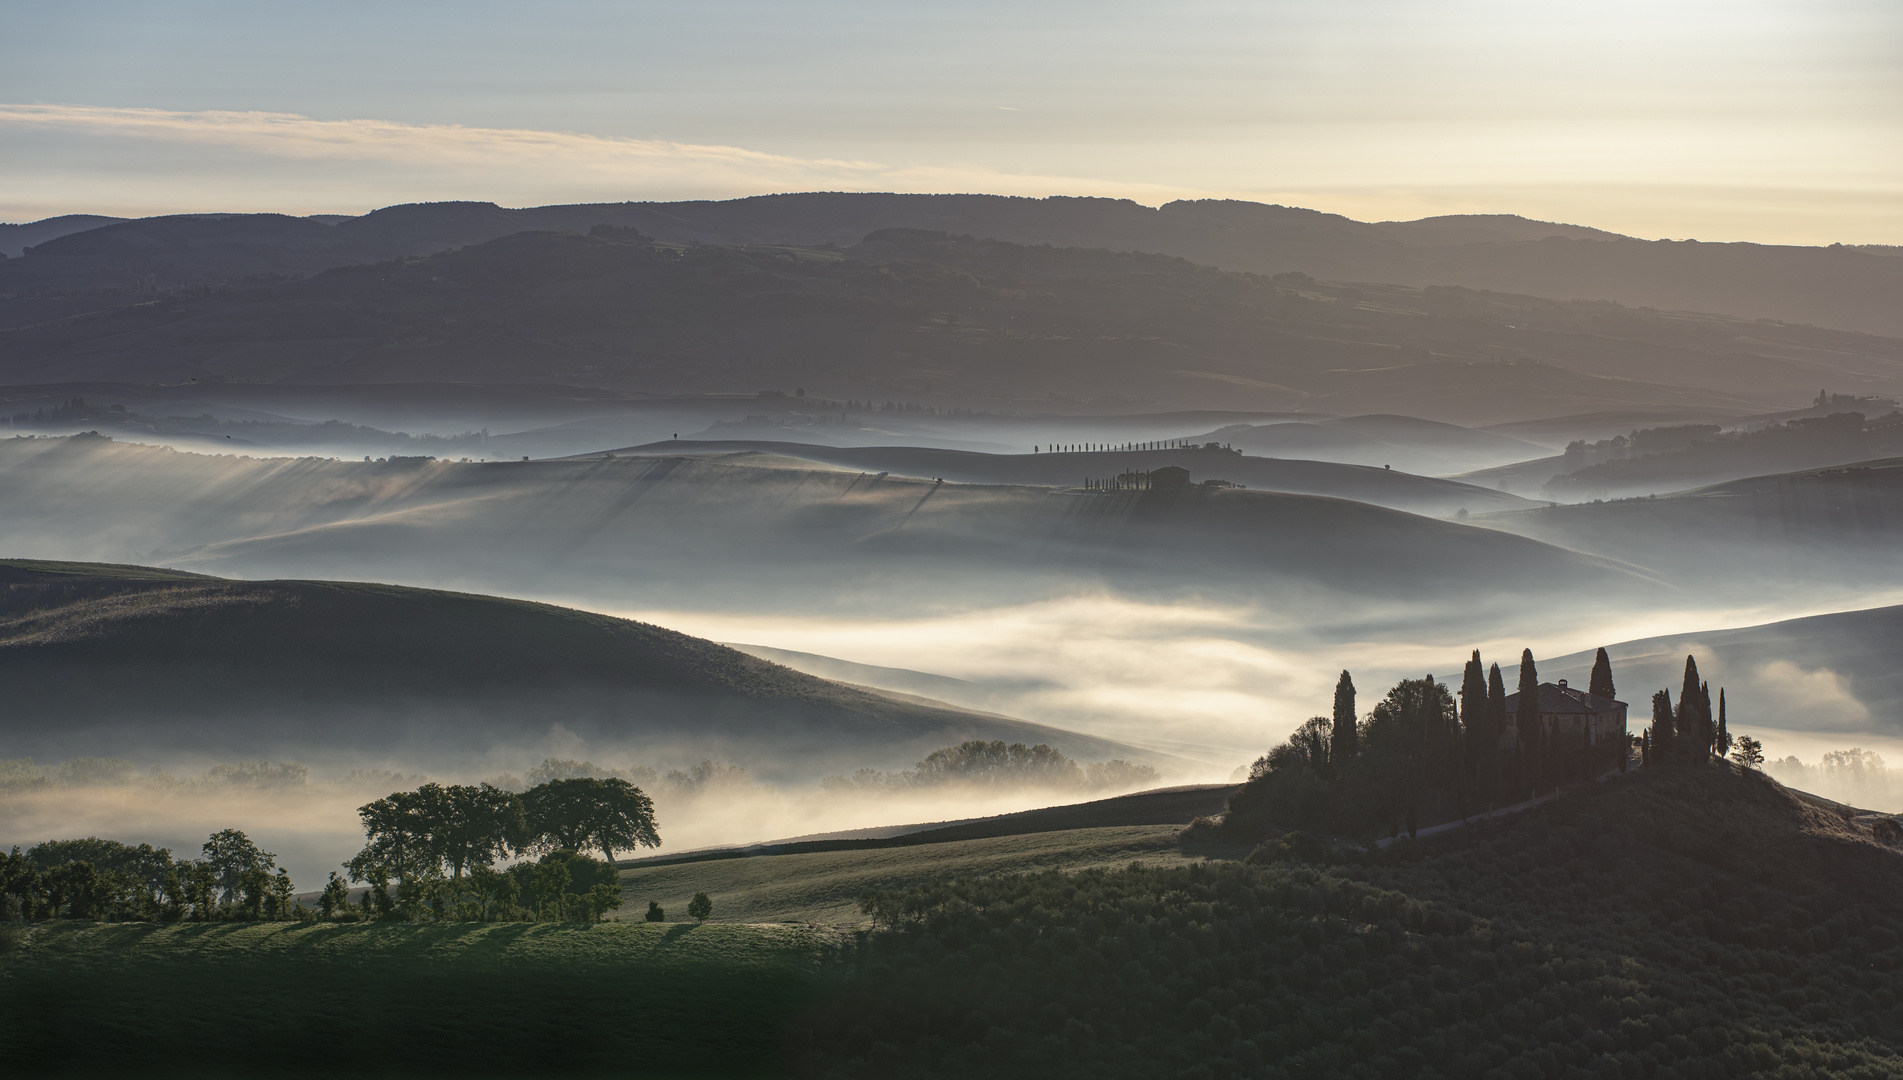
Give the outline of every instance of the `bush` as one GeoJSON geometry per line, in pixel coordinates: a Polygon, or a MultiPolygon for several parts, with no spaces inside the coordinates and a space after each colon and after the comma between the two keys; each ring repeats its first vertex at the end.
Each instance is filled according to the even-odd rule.
{"type": "Polygon", "coordinates": [[[655,901],[651,900],[645,915],[645,921],[658,923],[666,920],[664,909],[655,901]]]}

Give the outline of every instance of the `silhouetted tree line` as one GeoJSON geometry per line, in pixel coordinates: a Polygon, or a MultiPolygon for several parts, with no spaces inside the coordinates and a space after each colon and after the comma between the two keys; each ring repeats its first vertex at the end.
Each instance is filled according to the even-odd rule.
{"type": "MultiPolygon", "coordinates": [[[[1738,744],[1728,730],[1724,688],[1720,688],[1715,710],[1709,683],[1701,679],[1694,656],[1687,656],[1678,704],[1674,707],[1669,690],[1656,691],[1652,698],[1652,722],[1640,737],[1641,761],[1648,766],[1671,763],[1705,765],[1728,756],[1738,744]]],[[[1754,740],[1745,740],[1751,744],[1741,761],[1749,767],[1762,763],[1761,746],[1754,740]]]]}
{"type": "Polygon", "coordinates": [[[309,916],[294,900],[292,884],[285,870],[275,864],[276,855],[260,850],[242,831],[226,829],[208,838],[198,859],[175,859],[170,850],[143,844],[136,847],[95,837],[41,843],[23,852],[17,846],[0,859],[0,918],[10,920],[63,918],[118,921],[173,921],[284,920],[309,916]]]}
{"type": "MultiPolygon", "coordinates": [[[[1522,651],[1516,707],[1510,715],[1501,668],[1485,665],[1477,649],[1465,666],[1458,693],[1429,675],[1396,683],[1364,717],[1356,715],[1356,687],[1349,672],[1340,673],[1331,715],[1314,717],[1252,765],[1248,781],[1230,800],[1223,822],[1200,824],[1200,830],[1254,836],[1271,823],[1346,836],[1413,833],[1423,824],[1463,817],[1536,797],[1612,768],[1625,769],[1628,753],[1625,738],[1601,738],[1587,722],[1575,730],[1555,729],[1540,719],[1538,674],[1530,650],[1522,651]]],[[[1610,660],[1601,648],[1591,675],[1589,693],[1609,699],[1615,695],[1610,660]]]]}
{"type": "Polygon", "coordinates": [[[1027,745],[1000,741],[969,740],[958,745],[935,750],[909,770],[893,773],[864,768],[849,776],[826,777],[820,784],[827,791],[881,790],[897,791],[957,784],[993,787],[1094,790],[1139,787],[1153,784],[1161,778],[1153,767],[1117,759],[1082,765],[1047,744],[1027,745]]]}
{"type": "Polygon", "coordinates": [[[615,851],[660,845],[650,797],[621,778],[572,777],[548,780],[519,795],[487,784],[446,786],[432,783],[387,796],[359,808],[368,842],[345,866],[350,881],[368,884],[354,912],[348,907],[348,884],[333,871],[320,905],[322,918],[368,917],[401,920],[598,919],[621,902],[614,863],[615,851]],[[493,864],[510,854],[542,857],[498,872],[493,864]],[[579,853],[593,847],[603,852],[601,861],[579,853]]]}

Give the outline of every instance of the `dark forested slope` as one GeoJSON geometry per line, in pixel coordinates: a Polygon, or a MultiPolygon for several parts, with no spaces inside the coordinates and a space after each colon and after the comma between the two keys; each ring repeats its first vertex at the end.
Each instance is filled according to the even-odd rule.
{"type": "Polygon", "coordinates": [[[473,244],[524,230],[586,231],[597,225],[634,228],[663,240],[715,244],[850,245],[872,230],[897,227],[937,230],[1024,243],[1162,253],[1232,270],[1266,273],[1300,271],[1328,279],[1507,290],[1558,299],[1591,298],[1659,308],[1699,310],[1900,334],[1897,300],[1903,293],[1903,260],[1853,247],[1799,247],[1735,243],[1646,241],[1585,227],[1499,215],[1455,215],[1414,221],[1369,223],[1306,209],[1230,200],[1177,201],[1154,209],[1124,199],[861,193],[803,193],[721,201],[579,205],[511,209],[471,202],[398,205],[344,221],[267,215],[194,215],[123,222],[50,241],[0,274],[15,292],[179,287],[238,280],[260,274],[296,274],[473,244]]]}
{"type": "Polygon", "coordinates": [[[1025,246],[890,229],[848,249],[680,247],[625,234],[519,233],[443,255],[332,269],[305,281],[182,294],[8,330],[0,342],[0,378],[13,382],[242,380],[260,382],[558,382],[672,393],[807,389],[829,399],[913,399],[1131,406],[1394,413],[1472,424],[1616,408],[1727,409],[1739,415],[1791,407],[1826,386],[1859,393],[1903,390],[1903,342],[1838,331],[1441,288],[1323,285],[1302,274],[1273,279],[1212,269],[1165,256],[1025,246]]]}
{"type": "Polygon", "coordinates": [[[1755,774],[1716,769],[1651,770],[1572,792],[1528,813],[1462,828],[1378,857],[1342,852],[1289,862],[1283,845],[1261,849],[1249,865],[1026,876],[928,887],[874,898],[867,907],[893,925],[857,950],[848,984],[791,1031],[814,1071],[827,1075],[946,1076],[1745,1076],[1888,1077],[1903,1069],[1903,1007],[1894,985],[1903,964],[1903,924],[1891,901],[1903,882],[1903,855],[1866,829],[1755,774]]]}

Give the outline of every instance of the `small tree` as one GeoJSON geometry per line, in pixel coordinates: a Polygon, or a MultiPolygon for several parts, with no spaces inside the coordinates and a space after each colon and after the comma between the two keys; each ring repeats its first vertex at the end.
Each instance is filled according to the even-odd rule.
{"type": "Polygon", "coordinates": [[[1761,742],[1749,736],[1743,736],[1736,739],[1734,748],[1731,753],[1732,758],[1747,768],[1754,769],[1761,768],[1764,759],[1761,742]]]}
{"type": "Polygon", "coordinates": [[[294,901],[294,886],[286,870],[280,867],[271,881],[267,905],[274,920],[286,920],[291,918],[294,901]]]}
{"type": "Polygon", "coordinates": [[[337,872],[331,871],[328,881],[319,899],[320,912],[325,920],[333,919],[338,913],[348,908],[348,885],[337,872]]]}
{"type": "Polygon", "coordinates": [[[690,901],[687,908],[688,915],[695,920],[697,924],[702,923],[713,913],[713,903],[705,892],[697,892],[690,901]]]}
{"type": "Polygon", "coordinates": [[[601,921],[608,910],[617,909],[622,905],[621,891],[617,886],[604,883],[598,883],[591,887],[584,898],[588,908],[595,921],[601,921]]]}
{"type": "Polygon", "coordinates": [[[645,915],[645,921],[650,922],[664,922],[666,918],[665,913],[661,906],[655,901],[651,900],[645,915]]]}

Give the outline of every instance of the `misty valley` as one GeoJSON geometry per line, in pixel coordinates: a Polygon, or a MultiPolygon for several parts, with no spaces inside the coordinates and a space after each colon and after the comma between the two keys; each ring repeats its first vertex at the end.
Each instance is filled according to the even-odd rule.
{"type": "Polygon", "coordinates": [[[69,215],[0,230],[0,1005],[18,1074],[964,1077],[1890,1077],[1903,1072],[1903,410],[1902,263],[1892,247],[1673,243],[1501,214],[1374,222],[1246,201],[827,194],[526,207],[431,201],[354,214],[69,215]]]}

